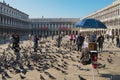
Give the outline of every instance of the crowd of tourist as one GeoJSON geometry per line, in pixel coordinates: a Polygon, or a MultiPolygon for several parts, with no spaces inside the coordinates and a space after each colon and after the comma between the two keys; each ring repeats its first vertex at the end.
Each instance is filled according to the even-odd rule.
{"type": "MultiPolygon", "coordinates": [[[[83,49],[88,48],[89,51],[89,43],[92,42],[96,43],[98,45],[96,46],[98,51],[101,52],[102,52],[104,47],[103,47],[105,39],[106,39],[108,42],[111,37],[112,42],[113,44],[115,40],[116,43],[115,43],[118,48],[120,44],[119,40],[119,36],[114,37],[112,36],[113,37],[102,35],[103,34],[97,35],[93,33],[89,35],[86,35],[82,33],[77,34],[79,35],[74,34],[70,34],[69,36],[69,40],[71,47],[73,44],[76,45],[76,50],[80,51],[80,53],[83,49]]],[[[16,59],[19,60],[20,56],[19,49],[20,51],[19,41],[20,43],[20,38],[19,34],[15,33],[12,33],[9,37],[10,40],[9,40],[12,45],[12,49],[15,51],[16,55],[16,59]]],[[[40,41],[42,37],[44,39],[42,40],[47,39],[47,35],[43,37],[44,36],[34,35],[29,34],[28,37],[28,39],[33,41],[34,43],[33,48],[35,53],[36,52],[37,52],[39,41],[39,39],[40,41]]],[[[64,34],[60,34],[58,35],[57,35],[57,39],[56,40],[58,49],[59,48],[60,48],[62,44],[61,45],[62,39],[62,37],[66,36],[64,34]]],[[[6,39],[6,35],[4,34],[3,33],[3,37],[4,41],[6,39]]],[[[56,35],[52,35],[51,37],[53,41],[54,40],[54,36],[56,36],[56,35]]],[[[5,41],[4,42],[5,44],[5,41]]]]}

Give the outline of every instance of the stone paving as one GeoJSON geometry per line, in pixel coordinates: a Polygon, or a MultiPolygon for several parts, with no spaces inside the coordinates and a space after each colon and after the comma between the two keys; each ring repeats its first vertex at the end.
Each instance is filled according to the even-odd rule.
{"type": "MultiPolygon", "coordinates": [[[[12,66],[11,68],[10,66],[8,70],[5,69],[5,70],[11,77],[12,78],[4,77],[8,80],[21,80],[21,75],[26,78],[23,79],[25,80],[120,80],[120,63],[119,65],[120,57],[120,49],[118,48],[112,43],[105,41],[104,48],[103,52],[100,52],[98,56],[98,63],[102,65],[102,67],[100,67],[97,69],[93,69],[92,65],[91,64],[87,65],[82,65],[80,62],[81,52],[77,51],[76,52],[76,48],[75,44],[72,44],[72,47],[69,43],[69,38],[70,37],[66,36],[62,39],[62,44],[60,48],[57,48],[56,43],[56,37],[53,41],[50,37],[46,40],[41,40],[39,43],[39,48],[37,54],[33,52],[33,42],[28,40],[26,41],[22,41],[20,44],[21,48],[20,53],[23,58],[26,53],[29,57],[30,58],[26,61],[24,58],[20,60],[24,61],[22,62],[20,61],[21,63],[24,67],[27,72],[26,74],[23,74],[22,71],[19,73],[15,73],[15,71],[12,66]],[[30,62],[30,64],[34,69],[32,70],[28,69],[28,65],[27,67],[28,62],[30,62]],[[38,57],[37,62],[33,60],[35,59],[30,55],[36,56],[35,55],[39,56],[38,57]],[[93,71],[94,73],[94,79],[93,78],[93,71]],[[10,71],[12,68],[13,72],[10,71]],[[110,60],[111,60],[111,62],[107,61],[110,60]],[[82,79],[83,78],[85,79],[82,79]]],[[[5,50],[5,53],[9,55],[9,53],[14,54],[13,50],[8,48],[9,43],[5,44],[0,45],[0,53],[3,53],[5,50]]],[[[2,79],[2,74],[1,72],[0,78],[2,79]]],[[[20,66],[16,66],[17,69],[20,66]]]]}

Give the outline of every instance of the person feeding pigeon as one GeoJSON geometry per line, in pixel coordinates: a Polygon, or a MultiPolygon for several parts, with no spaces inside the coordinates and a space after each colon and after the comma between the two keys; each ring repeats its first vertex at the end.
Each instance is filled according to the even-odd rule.
{"type": "Polygon", "coordinates": [[[13,35],[13,49],[15,53],[16,57],[16,60],[19,60],[20,59],[20,55],[19,51],[20,51],[19,43],[20,39],[18,34],[14,34],[16,35],[13,35]]]}

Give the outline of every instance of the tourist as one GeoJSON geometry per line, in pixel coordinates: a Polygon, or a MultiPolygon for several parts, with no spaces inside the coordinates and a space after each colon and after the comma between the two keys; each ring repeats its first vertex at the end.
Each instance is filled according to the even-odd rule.
{"type": "Polygon", "coordinates": [[[89,54],[88,43],[85,41],[84,41],[82,49],[82,52],[80,60],[83,65],[86,65],[91,63],[90,52],[89,54]]]}
{"type": "Polygon", "coordinates": [[[34,38],[34,52],[37,52],[38,46],[38,41],[39,39],[37,35],[35,35],[34,38]]]}
{"type": "Polygon", "coordinates": [[[89,37],[89,41],[92,42],[96,42],[96,34],[91,34],[89,37]]]}
{"type": "Polygon", "coordinates": [[[6,43],[6,39],[7,35],[6,33],[3,33],[3,39],[4,45],[6,43]]]}
{"type": "Polygon", "coordinates": [[[119,40],[119,36],[117,36],[116,39],[116,46],[119,47],[120,46],[119,43],[120,43],[119,40]]]}
{"type": "Polygon", "coordinates": [[[62,35],[61,37],[60,33],[57,39],[57,44],[58,42],[57,47],[59,48],[61,44],[62,39],[62,35]]]}
{"type": "Polygon", "coordinates": [[[78,37],[77,38],[76,43],[78,48],[78,52],[80,50],[81,51],[84,40],[84,37],[79,33],[78,37]]]}
{"type": "Polygon", "coordinates": [[[70,46],[71,44],[72,46],[73,36],[71,33],[69,37],[70,42],[70,46]]]}
{"type": "Polygon", "coordinates": [[[103,48],[104,36],[102,35],[100,35],[97,40],[98,44],[99,51],[101,51],[102,53],[103,48]]]}
{"type": "Polygon", "coordinates": [[[54,34],[52,34],[52,41],[54,38],[54,34]]]}
{"type": "Polygon", "coordinates": [[[30,41],[32,36],[31,34],[30,34],[28,35],[29,39],[30,41]]]}
{"type": "Polygon", "coordinates": [[[16,56],[16,60],[19,60],[20,58],[20,51],[19,53],[20,49],[19,44],[20,38],[18,34],[14,34],[12,35],[13,39],[13,46],[12,46],[15,54],[16,56]]]}
{"type": "Polygon", "coordinates": [[[75,44],[76,40],[76,35],[74,33],[73,37],[73,41],[75,44]]]}

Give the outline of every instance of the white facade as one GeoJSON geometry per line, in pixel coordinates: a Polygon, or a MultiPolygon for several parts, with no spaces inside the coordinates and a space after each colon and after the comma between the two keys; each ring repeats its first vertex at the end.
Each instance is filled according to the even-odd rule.
{"type": "Polygon", "coordinates": [[[55,33],[53,34],[58,34],[63,31],[64,32],[68,34],[73,33],[71,31],[74,27],[75,29],[75,23],[79,21],[81,19],[79,18],[40,18],[36,19],[30,19],[31,23],[31,26],[34,31],[33,30],[32,34],[44,34],[48,33],[52,34],[55,33]],[[41,28],[48,28],[45,30],[41,30],[41,28]]]}
{"type": "Polygon", "coordinates": [[[117,0],[115,1],[110,5],[106,7],[91,14],[83,18],[94,18],[99,20],[106,24],[107,28],[107,30],[112,30],[112,34],[115,35],[119,35],[120,33],[120,0],[117,0]]]}
{"type": "Polygon", "coordinates": [[[24,29],[29,29],[29,16],[26,14],[14,8],[3,2],[2,4],[0,1],[0,33],[4,33],[2,32],[9,33],[13,32],[17,31],[15,32],[24,31],[24,29]]]}

